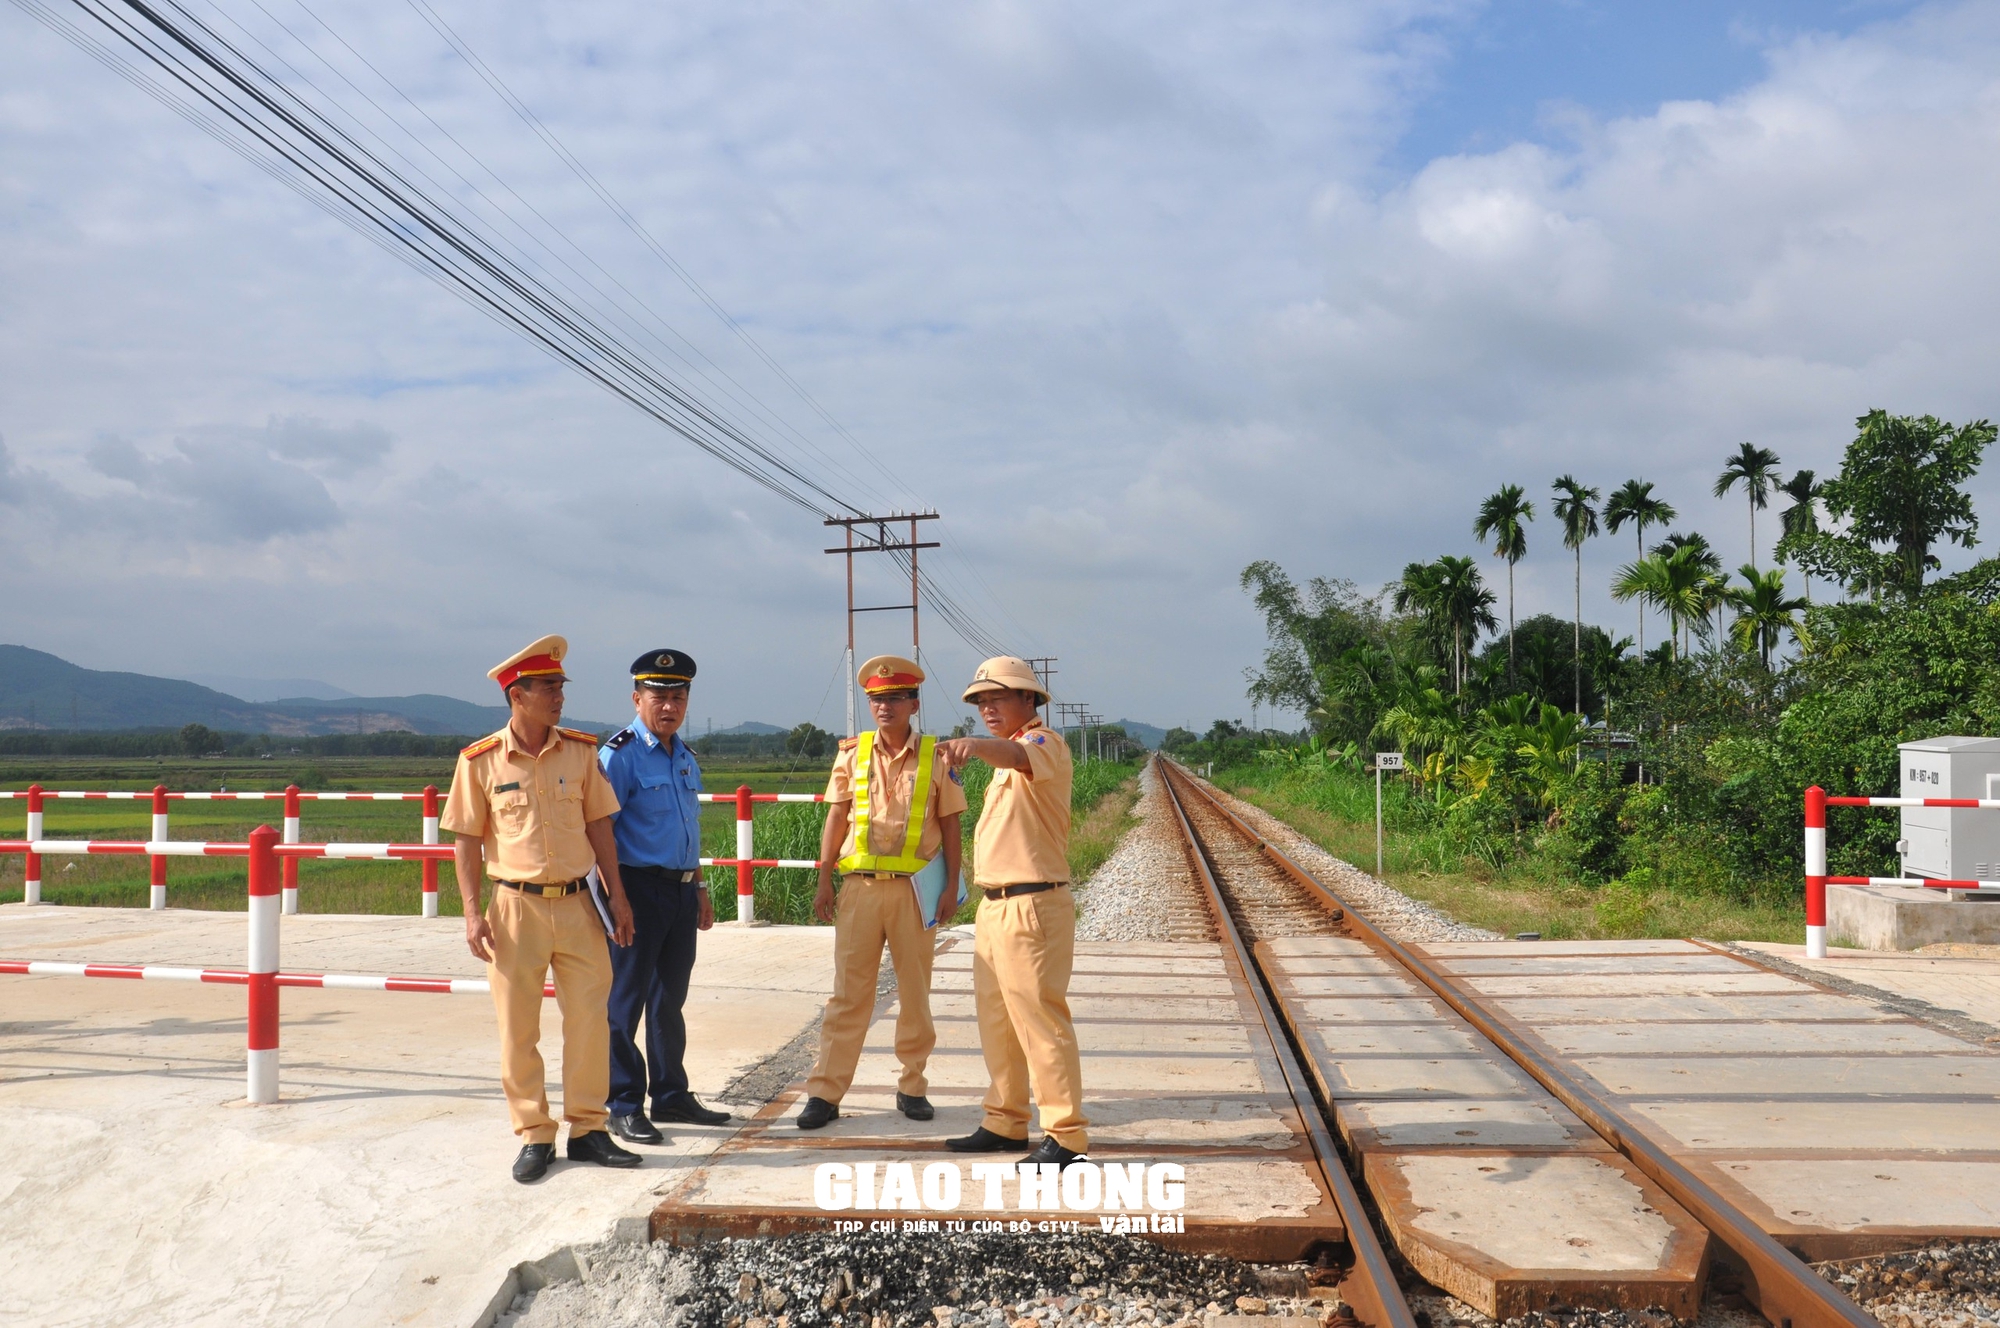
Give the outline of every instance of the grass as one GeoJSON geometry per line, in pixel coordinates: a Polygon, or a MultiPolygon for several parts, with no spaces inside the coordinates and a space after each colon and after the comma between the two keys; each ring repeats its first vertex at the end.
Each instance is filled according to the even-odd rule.
{"type": "Polygon", "coordinates": [[[1139,796],[1137,774],[1126,774],[1122,779],[1096,798],[1087,810],[1074,814],[1069,849],[1069,860],[1074,881],[1085,882],[1113,853],[1124,834],[1139,823],[1131,811],[1139,796]]]}
{"type": "MultiPolygon", "coordinates": [[[[1642,891],[1626,885],[1592,886],[1520,868],[1495,869],[1474,856],[1458,855],[1456,870],[1439,869],[1439,849],[1423,835],[1402,835],[1391,829],[1385,836],[1385,879],[1394,887],[1464,922],[1510,936],[1532,930],[1547,939],[1625,939],[1698,936],[1715,941],[1754,940],[1797,941],[1805,934],[1803,906],[1779,907],[1713,895],[1663,890],[1642,891]]],[[[1227,784],[1233,794],[1275,815],[1332,854],[1371,872],[1375,861],[1373,803],[1349,807],[1345,798],[1328,807],[1314,804],[1281,784],[1263,788],[1233,778],[1227,784]]]]}
{"type": "MultiPolygon", "coordinates": [[[[147,789],[161,782],[175,789],[254,791],[281,788],[304,773],[284,767],[242,773],[245,762],[207,759],[39,758],[0,763],[0,788],[21,788],[34,781],[49,789],[147,789]]],[[[299,866],[301,912],[416,915],[421,912],[421,867],[415,863],[307,860],[299,866]]],[[[140,856],[44,855],[42,899],[52,904],[145,909],[150,897],[148,860],[140,856]]],[[[1075,792],[1079,812],[1070,855],[1079,880],[1109,855],[1136,792],[1133,765],[1080,767],[1075,792]]],[[[416,842],[422,834],[419,803],[307,803],[302,804],[302,835],[307,841],[416,842]]],[[[426,782],[448,789],[451,765],[414,758],[358,757],[319,760],[312,778],[318,787],[355,791],[418,791],[426,782]]],[[[146,801],[48,801],[43,832],[48,838],[145,839],[150,833],[150,804],[146,801]]],[[[241,859],[168,859],[169,906],[241,912],[248,907],[244,865],[241,859]]],[[[281,802],[173,802],[170,833],[174,839],[241,841],[259,824],[281,825],[281,802]]],[[[817,859],[823,808],[812,804],[758,804],[755,847],[758,857],[817,859]]],[[[809,925],[817,874],[808,870],[759,869],[754,875],[760,918],[809,925]]],[[[824,787],[826,761],[807,771],[744,764],[705,772],[710,790],[724,793],[745,782],[758,791],[818,792],[824,787]]],[[[703,856],[735,856],[734,806],[703,804],[703,856]]],[[[708,885],[720,920],[736,918],[736,869],[725,867],[708,870],[708,885]]],[[[23,858],[0,856],[0,903],[22,900],[23,858]]],[[[0,800],[0,838],[20,838],[25,832],[26,800],[0,800]]],[[[459,917],[461,910],[452,870],[440,866],[439,912],[459,917]]],[[[968,843],[985,785],[983,765],[968,773],[973,805],[963,822],[968,843]]],[[[975,908],[970,900],[958,920],[970,920],[975,908]]]]}

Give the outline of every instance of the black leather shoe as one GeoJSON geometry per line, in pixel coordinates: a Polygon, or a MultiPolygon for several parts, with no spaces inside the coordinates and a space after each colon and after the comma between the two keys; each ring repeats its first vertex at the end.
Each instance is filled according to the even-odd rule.
{"type": "Polygon", "coordinates": [[[553,1143],[533,1143],[523,1146],[512,1167],[512,1176],[518,1182],[526,1184],[541,1180],[546,1174],[554,1158],[555,1148],[553,1143]]]}
{"type": "Polygon", "coordinates": [[[567,1146],[567,1155],[572,1161],[592,1162],[602,1166],[621,1168],[638,1167],[642,1162],[642,1155],[620,1148],[607,1132],[593,1131],[582,1135],[571,1134],[567,1146]]]}
{"type": "Polygon", "coordinates": [[[643,1114],[615,1115],[609,1117],[610,1132],[629,1142],[652,1145],[664,1143],[664,1136],[643,1114]]]}
{"type": "Polygon", "coordinates": [[[1041,1143],[1021,1162],[1030,1164],[1053,1163],[1062,1169],[1076,1162],[1089,1161],[1087,1153],[1072,1151],[1063,1146],[1052,1136],[1045,1135],[1041,1143]]]}
{"type": "Polygon", "coordinates": [[[795,1121],[796,1127],[805,1130],[818,1129],[839,1118],[839,1110],[837,1105],[817,1097],[809,1097],[806,1104],[795,1121]]]}
{"type": "Polygon", "coordinates": [[[714,1126],[725,1123],[732,1119],[731,1113],[707,1108],[690,1092],[682,1092],[663,1102],[656,1102],[651,1113],[651,1120],[658,1122],[714,1126]]]}
{"type": "Polygon", "coordinates": [[[896,1105],[898,1110],[909,1119],[916,1121],[928,1121],[933,1120],[935,1113],[932,1105],[925,1096],[912,1096],[904,1094],[899,1091],[896,1095],[896,1105]]]}
{"type": "Polygon", "coordinates": [[[980,1126],[970,1136],[948,1139],[944,1142],[948,1150],[963,1153],[974,1153],[1012,1151],[1023,1147],[1028,1143],[1025,1137],[1017,1139],[999,1135],[980,1126]]]}

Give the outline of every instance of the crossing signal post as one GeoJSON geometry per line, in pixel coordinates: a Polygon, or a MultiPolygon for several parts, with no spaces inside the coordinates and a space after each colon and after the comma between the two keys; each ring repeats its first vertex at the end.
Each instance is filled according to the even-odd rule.
{"type": "Polygon", "coordinates": [[[1376,876],[1378,880],[1384,879],[1384,853],[1382,776],[1385,771],[1402,771],[1405,767],[1403,754],[1399,752],[1378,752],[1375,756],[1375,800],[1376,876]]]}

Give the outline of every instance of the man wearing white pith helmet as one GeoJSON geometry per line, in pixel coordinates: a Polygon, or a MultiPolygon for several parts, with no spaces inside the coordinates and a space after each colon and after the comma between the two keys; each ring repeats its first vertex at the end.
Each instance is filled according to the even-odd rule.
{"type": "Polygon", "coordinates": [[[1036,709],[1049,699],[1040,679],[1023,659],[1001,656],[983,662],[962,698],[975,706],[993,737],[952,739],[938,744],[939,755],[955,768],[980,759],[994,768],[974,839],[974,883],[983,891],[975,926],[974,985],[982,1048],[990,1079],[981,1125],[971,1135],[946,1141],[957,1152],[998,1152],[1027,1147],[1029,1099],[1039,1107],[1044,1137],[1024,1161],[1065,1166],[1085,1158],[1088,1143],[1078,1042],[1066,998],[1074,957],[1076,909],[1069,883],[1068,847],[1072,777],[1071,756],[1065,739],[1042,724],[1036,709]]]}

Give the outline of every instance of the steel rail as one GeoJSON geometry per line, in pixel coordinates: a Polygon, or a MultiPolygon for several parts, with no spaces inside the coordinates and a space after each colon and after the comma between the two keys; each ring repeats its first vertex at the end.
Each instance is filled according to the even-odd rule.
{"type": "Polygon", "coordinates": [[[1378,929],[1320,881],[1182,771],[1175,769],[1175,775],[1300,885],[1317,895],[1327,908],[1343,910],[1345,925],[1405,968],[1700,1221],[1744,1264],[1749,1278],[1746,1293],[1776,1328],[1880,1328],[1880,1324],[1715,1190],[1631,1123],[1613,1104],[1562,1069],[1505,1018],[1488,1010],[1454,980],[1378,929]]]}
{"type": "Polygon", "coordinates": [[[1228,911],[1201,839],[1193,828],[1170,781],[1162,780],[1189,850],[1189,856],[1211,912],[1248,989],[1256,1001],[1264,1027],[1330,1193],[1346,1228],[1354,1265],[1339,1287],[1344,1302],[1361,1322],[1373,1328],[1418,1328],[1414,1317],[1310,1087],[1310,1081],[1290,1045],[1286,1025],[1278,1015],[1262,975],[1228,911]]]}

